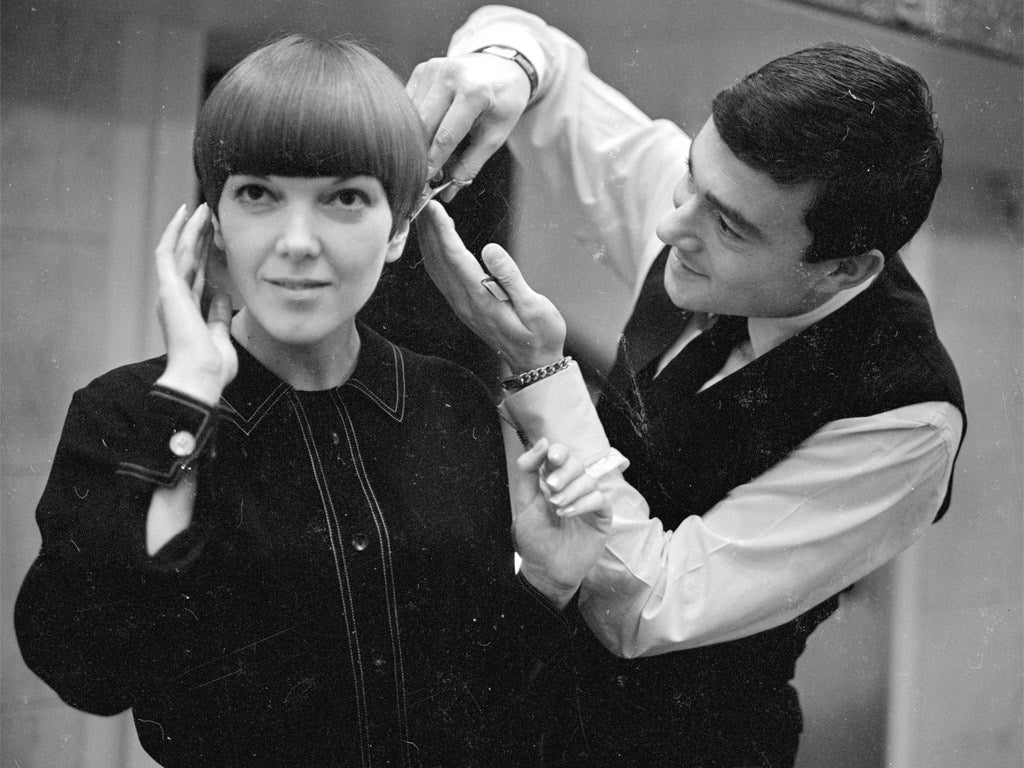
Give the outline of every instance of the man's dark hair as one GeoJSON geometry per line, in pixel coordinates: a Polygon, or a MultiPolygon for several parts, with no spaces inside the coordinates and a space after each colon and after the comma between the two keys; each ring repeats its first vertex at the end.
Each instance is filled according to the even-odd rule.
{"type": "Polygon", "coordinates": [[[813,239],[804,257],[810,262],[855,255],[877,247],[887,258],[908,242],[926,219],[941,177],[942,139],[932,112],[932,100],[927,84],[915,70],[889,56],[864,48],[827,42],[774,60],[715,97],[712,108],[713,123],[725,143],[740,160],[782,185],[815,182],[818,190],[804,218],[813,239]]]}

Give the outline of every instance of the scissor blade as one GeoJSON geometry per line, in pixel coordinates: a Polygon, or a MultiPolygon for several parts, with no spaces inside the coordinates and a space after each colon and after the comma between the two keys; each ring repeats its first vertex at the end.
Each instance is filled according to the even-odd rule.
{"type": "Polygon", "coordinates": [[[429,202],[453,184],[454,180],[451,179],[435,187],[428,187],[423,193],[417,206],[410,217],[410,221],[414,220],[424,209],[429,202]]]}

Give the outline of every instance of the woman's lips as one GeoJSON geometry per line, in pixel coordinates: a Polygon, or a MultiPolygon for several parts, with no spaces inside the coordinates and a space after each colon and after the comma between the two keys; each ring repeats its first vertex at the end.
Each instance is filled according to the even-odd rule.
{"type": "Polygon", "coordinates": [[[290,291],[300,291],[311,290],[328,286],[330,283],[325,281],[301,278],[273,278],[266,281],[272,284],[290,291]]]}

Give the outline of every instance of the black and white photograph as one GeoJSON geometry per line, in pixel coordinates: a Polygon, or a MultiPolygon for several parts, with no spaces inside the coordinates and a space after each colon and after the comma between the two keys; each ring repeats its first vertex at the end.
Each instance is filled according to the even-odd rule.
{"type": "Polygon", "coordinates": [[[36,768],[1020,768],[1024,760],[1024,13],[1020,0],[350,0],[5,0],[0,7],[0,766],[36,768]]]}

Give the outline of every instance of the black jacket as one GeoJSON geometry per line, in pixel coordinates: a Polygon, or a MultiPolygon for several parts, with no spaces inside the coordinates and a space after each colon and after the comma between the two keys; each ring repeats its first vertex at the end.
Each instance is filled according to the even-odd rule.
{"type": "Polygon", "coordinates": [[[162,358],[116,369],[75,394],[38,514],[43,546],[21,590],[15,612],[19,642],[28,665],[74,707],[103,715],[132,708],[141,743],[165,766],[401,766],[533,764],[544,702],[553,694],[551,665],[571,634],[560,614],[513,574],[509,505],[499,425],[487,392],[469,373],[440,360],[408,353],[361,327],[362,349],[357,368],[344,386],[324,392],[299,392],[284,384],[240,347],[240,370],[215,410],[152,385],[165,366],[162,358]],[[186,463],[198,466],[199,486],[192,525],[151,558],[145,554],[145,516],[154,486],[173,484],[186,463]],[[182,430],[197,437],[194,453],[178,458],[168,447],[170,437],[182,430]]]}

